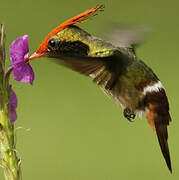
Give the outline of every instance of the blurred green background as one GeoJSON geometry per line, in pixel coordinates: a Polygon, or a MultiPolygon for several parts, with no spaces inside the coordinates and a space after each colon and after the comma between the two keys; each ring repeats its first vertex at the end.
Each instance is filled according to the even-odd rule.
{"type": "MultiPolygon", "coordinates": [[[[29,35],[30,53],[34,52],[46,35],[55,27],[65,20],[99,4],[105,4],[105,11],[98,16],[86,23],[80,26],[96,36],[103,37],[105,24],[112,22],[139,25],[145,25],[153,30],[151,37],[137,50],[138,56],[146,62],[154,71],[158,75],[165,87],[170,102],[171,114],[173,121],[169,128],[169,142],[171,154],[173,170],[172,176],[166,166],[158,145],[157,138],[147,123],[145,118],[139,119],[137,118],[134,123],[130,123],[123,117],[121,109],[105,96],[97,86],[90,79],[70,70],[55,64],[46,59],[35,60],[31,63],[35,72],[35,81],[32,87],[28,84],[17,83],[13,79],[11,81],[18,96],[19,103],[18,108],[18,119],[16,123],[16,128],[23,127],[16,130],[17,140],[17,150],[22,159],[22,172],[24,180],[39,179],[47,180],[51,179],[72,180],[114,180],[119,179],[128,180],[143,179],[148,180],[152,179],[175,180],[179,179],[179,120],[179,57],[179,23],[178,19],[179,15],[179,1],[175,0],[168,1],[160,0],[105,0],[101,1],[93,0],[70,0],[66,1],[60,0],[1,0],[0,7],[0,21],[6,24],[7,38],[7,53],[11,42],[18,37],[27,34],[29,35]]],[[[0,179],[3,179],[2,168],[0,174],[0,179]]]]}

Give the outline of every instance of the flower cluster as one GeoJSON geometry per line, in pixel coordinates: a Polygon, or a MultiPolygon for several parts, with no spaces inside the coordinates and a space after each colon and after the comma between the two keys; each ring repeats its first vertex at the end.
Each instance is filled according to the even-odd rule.
{"type": "MultiPolygon", "coordinates": [[[[10,47],[10,59],[12,63],[12,64],[9,68],[13,70],[13,76],[16,81],[23,82],[29,82],[32,86],[34,79],[34,73],[32,68],[29,63],[28,63],[24,60],[28,57],[29,53],[28,40],[28,35],[23,35],[25,36],[20,37],[12,42],[11,46],[10,47]]],[[[14,91],[11,88],[10,97],[10,106],[11,122],[14,123],[17,118],[16,107],[17,109],[17,97],[14,91]]]]}

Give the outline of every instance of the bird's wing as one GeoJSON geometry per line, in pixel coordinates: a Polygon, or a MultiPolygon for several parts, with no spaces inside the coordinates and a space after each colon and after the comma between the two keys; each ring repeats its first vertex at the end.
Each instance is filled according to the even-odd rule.
{"type": "Polygon", "coordinates": [[[116,72],[111,70],[109,66],[109,64],[114,64],[110,62],[113,61],[115,65],[115,61],[114,58],[116,57],[102,57],[104,58],[98,57],[72,57],[60,56],[62,57],[58,57],[62,60],[56,59],[55,62],[56,62],[67,67],[84,75],[92,77],[94,82],[98,84],[99,85],[103,86],[106,88],[110,89],[113,87],[116,80],[117,76],[116,72]]]}
{"type": "Polygon", "coordinates": [[[145,27],[132,27],[124,25],[118,24],[114,24],[110,26],[112,28],[108,34],[107,37],[110,41],[113,44],[118,47],[127,47],[133,49],[134,52],[136,48],[137,47],[144,42],[144,41],[151,30],[149,28],[145,27]]]}

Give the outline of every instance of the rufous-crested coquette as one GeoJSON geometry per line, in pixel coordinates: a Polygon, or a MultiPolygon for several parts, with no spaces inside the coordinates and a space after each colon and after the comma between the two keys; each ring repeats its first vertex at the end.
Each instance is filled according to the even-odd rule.
{"type": "Polygon", "coordinates": [[[95,83],[102,89],[105,94],[122,107],[124,116],[130,121],[135,118],[136,114],[143,112],[146,116],[149,124],[157,135],[163,156],[170,171],[172,171],[170,156],[167,139],[168,137],[167,127],[171,119],[169,112],[169,104],[163,85],[151,69],[142,61],[136,56],[135,50],[133,44],[126,46],[120,46],[120,43],[116,45],[104,40],[95,37],[75,25],[87,21],[89,17],[93,16],[103,9],[103,6],[97,6],[78,15],[68,20],[57,27],[52,31],[51,31],[40,45],[36,52],[25,60],[28,61],[41,57],[54,58],[58,59],[60,62],[74,70],[92,78],[95,83]]]}

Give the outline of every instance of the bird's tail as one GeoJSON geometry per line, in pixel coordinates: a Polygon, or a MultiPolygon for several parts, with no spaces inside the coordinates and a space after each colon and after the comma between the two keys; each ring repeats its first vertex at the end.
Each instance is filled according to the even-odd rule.
{"type": "Polygon", "coordinates": [[[155,132],[156,132],[162,153],[165,159],[167,165],[170,171],[171,173],[172,171],[170,156],[169,149],[167,139],[168,141],[168,135],[167,126],[168,126],[171,119],[169,112],[169,107],[167,98],[164,90],[160,90],[162,91],[157,92],[154,94],[152,93],[148,94],[147,117],[149,123],[155,132]]]}

